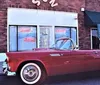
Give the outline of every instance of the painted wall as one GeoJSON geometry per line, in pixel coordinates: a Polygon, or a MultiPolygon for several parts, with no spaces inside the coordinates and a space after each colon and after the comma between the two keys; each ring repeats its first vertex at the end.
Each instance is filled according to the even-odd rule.
{"type": "Polygon", "coordinates": [[[13,9],[14,8],[9,8],[8,11],[8,25],[47,25],[51,26],[49,25],[54,26],[65,26],[74,27],[78,27],[78,21],[77,19],[78,15],[77,13],[65,12],[52,11],[40,10],[36,10],[28,9],[30,10],[24,9],[15,8],[13,9]]]}

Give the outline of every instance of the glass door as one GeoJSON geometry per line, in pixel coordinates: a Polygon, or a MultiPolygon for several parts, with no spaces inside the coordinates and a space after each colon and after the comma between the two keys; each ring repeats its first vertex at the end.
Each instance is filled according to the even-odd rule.
{"type": "Polygon", "coordinates": [[[39,44],[39,48],[49,48],[50,46],[50,41],[52,40],[50,40],[52,36],[51,35],[51,31],[52,27],[50,26],[39,26],[40,30],[40,37],[39,44]]]}
{"type": "Polygon", "coordinates": [[[99,49],[100,45],[99,47],[99,42],[98,33],[97,29],[92,29],[92,43],[91,41],[92,45],[92,49],[99,49]]]}

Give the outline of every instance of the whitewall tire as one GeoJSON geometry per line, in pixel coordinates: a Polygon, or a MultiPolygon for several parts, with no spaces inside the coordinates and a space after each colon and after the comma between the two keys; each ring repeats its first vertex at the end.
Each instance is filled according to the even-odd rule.
{"type": "Polygon", "coordinates": [[[24,65],[21,70],[20,73],[21,80],[25,83],[30,85],[38,83],[40,81],[42,74],[41,68],[35,63],[28,63],[24,65]]]}

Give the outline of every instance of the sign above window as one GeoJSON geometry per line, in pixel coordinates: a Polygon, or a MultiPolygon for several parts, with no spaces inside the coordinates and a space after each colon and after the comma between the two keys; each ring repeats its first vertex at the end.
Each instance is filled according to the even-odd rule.
{"type": "MultiPolygon", "coordinates": [[[[42,0],[44,3],[49,2],[49,3],[51,6],[52,7],[58,6],[58,2],[57,4],[55,0],[49,0],[51,1],[47,0],[42,0]]],[[[36,6],[40,6],[41,5],[41,1],[39,0],[32,0],[32,3],[38,5],[36,6]]]]}

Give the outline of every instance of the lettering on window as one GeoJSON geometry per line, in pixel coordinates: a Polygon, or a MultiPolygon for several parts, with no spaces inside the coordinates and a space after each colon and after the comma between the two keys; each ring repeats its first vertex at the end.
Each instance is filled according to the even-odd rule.
{"type": "MultiPolygon", "coordinates": [[[[50,0],[49,3],[51,6],[52,7],[58,6],[58,2],[57,4],[55,0],[50,0]]],[[[32,3],[37,5],[38,6],[42,5],[41,4],[40,0],[32,0],[32,3]]],[[[49,1],[47,0],[43,0],[44,3],[45,1],[45,3],[49,1]]]]}

